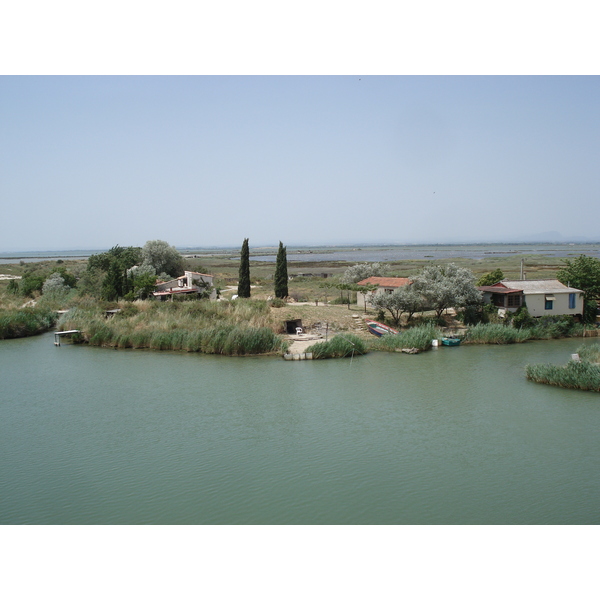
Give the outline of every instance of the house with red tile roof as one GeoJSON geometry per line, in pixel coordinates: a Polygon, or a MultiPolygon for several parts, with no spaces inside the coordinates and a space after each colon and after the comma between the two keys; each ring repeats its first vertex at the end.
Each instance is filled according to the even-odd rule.
{"type": "Polygon", "coordinates": [[[374,295],[389,294],[393,293],[397,289],[411,283],[408,278],[394,277],[382,277],[372,276],[357,283],[360,286],[372,286],[374,285],[378,286],[376,290],[372,292],[357,292],[357,305],[366,304],[374,295]]]}

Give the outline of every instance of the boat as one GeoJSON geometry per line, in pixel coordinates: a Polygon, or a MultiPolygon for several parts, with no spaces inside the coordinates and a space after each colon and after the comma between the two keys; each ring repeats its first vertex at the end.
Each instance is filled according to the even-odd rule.
{"type": "Polygon", "coordinates": [[[447,346],[456,346],[460,345],[461,342],[461,338],[454,336],[449,336],[447,337],[442,337],[441,344],[447,346]]]}
{"type": "Polygon", "coordinates": [[[364,320],[367,326],[370,333],[376,336],[380,337],[386,334],[398,334],[398,331],[388,326],[373,320],[364,320]]]}

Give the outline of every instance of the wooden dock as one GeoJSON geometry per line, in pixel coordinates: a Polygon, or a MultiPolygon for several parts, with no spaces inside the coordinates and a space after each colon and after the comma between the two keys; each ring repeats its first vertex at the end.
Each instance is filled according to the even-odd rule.
{"type": "Polygon", "coordinates": [[[54,345],[56,346],[60,346],[60,338],[64,336],[81,333],[81,331],[79,330],[68,330],[66,331],[55,332],[54,335],[54,345]]]}

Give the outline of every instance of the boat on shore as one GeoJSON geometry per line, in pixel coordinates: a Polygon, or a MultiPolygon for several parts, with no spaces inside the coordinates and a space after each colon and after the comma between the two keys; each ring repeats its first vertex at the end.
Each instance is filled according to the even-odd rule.
{"type": "Polygon", "coordinates": [[[456,346],[460,345],[461,341],[461,338],[454,336],[449,336],[445,337],[442,337],[441,341],[442,345],[449,346],[456,346]]]}
{"type": "Polygon", "coordinates": [[[395,335],[398,334],[398,331],[386,325],[373,320],[364,320],[370,333],[376,336],[381,337],[382,335],[391,334],[395,335]]]}

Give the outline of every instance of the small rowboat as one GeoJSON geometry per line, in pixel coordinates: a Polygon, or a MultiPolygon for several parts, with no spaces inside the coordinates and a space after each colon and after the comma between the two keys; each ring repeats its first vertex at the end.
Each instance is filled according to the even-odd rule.
{"type": "Polygon", "coordinates": [[[398,334],[398,331],[388,326],[373,320],[364,320],[367,326],[370,333],[376,336],[380,337],[386,334],[398,334]]]}
{"type": "Polygon", "coordinates": [[[451,337],[442,337],[442,345],[449,346],[456,346],[460,345],[461,339],[457,337],[449,336],[451,337]]]}

